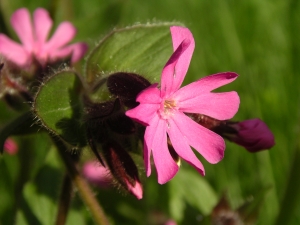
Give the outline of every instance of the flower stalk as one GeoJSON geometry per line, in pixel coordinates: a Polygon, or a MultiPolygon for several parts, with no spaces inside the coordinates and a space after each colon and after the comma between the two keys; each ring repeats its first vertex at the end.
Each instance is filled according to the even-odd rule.
{"type": "Polygon", "coordinates": [[[69,175],[67,173],[64,177],[63,181],[62,188],[59,201],[59,205],[58,209],[57,214],[55,225],[64,225],[67,219],[67,216],[70,205],[71,200],[72,196],[72,189],[73,191],[72,185],[72,181],[69,175]]]}
{"type": "Polygon", "coordinates": [[[68,153],[68,150],[64,143],[56,137],[52,137],[52,139],[57,147],[59,153],[71,179],[74,185],[76,186],[83,201],[91,213],[94,220],[96,224],[101,225],[109,225],[109,223],[103,210],[98,201],[96,200],[94,195],[92,191],[87,183],[84,178],[82,178],[73,160],[68,153]]]}

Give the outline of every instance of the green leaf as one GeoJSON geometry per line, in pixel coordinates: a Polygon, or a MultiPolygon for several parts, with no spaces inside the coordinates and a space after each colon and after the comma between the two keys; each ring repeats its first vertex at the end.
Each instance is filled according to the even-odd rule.
{"type": "Polygon", "coordinates": [[[35,124],[34,123],[32,112],[26,112],[8,123],[0,130],[0,153],[3,153],[3,148],[5,141],[9,136],[14,135],[31,134],[29,133],[37,132],[40,127],[35,124]]]}
{"type": "Polygon", "coordinates": [[[182,167],[176,176],[174,177],[170,183],[170,192],[171,198],[170,205],[170,209],[172,217],[178,221],[182,221],[184,213],[183,211],[185,208],[185,203],[187,203],[199,210],[202,214],[207,215],[210,213],[217,202],[217,196],[216,194],[208,182],[201,175],[194,171],[182,167]]]}
{"type": "Polygon", "coordinates": [[[62,137],[65,141],[74,146],[85,146],[85,141],[80,120],[81,118],[81,112],[82,108],[80,95],[82,87],[82,83],[77,75],[72,71],[63,71],[54,75],[41,86],[36,96],[33,108],[35,113],[46,129],[53,133],[62,137]]]}
{"type": "Polygon", "coordinates": [[[1,173],[0,178],[0,192],[4,194],[1,195],[0,214],[0,218],[1,224],[13,224],[13,220],[15,219],[16,207],[19,203],[20,197],[21,199],[23,185],[31,179],[33,179],[43,164],[50,147],[50,141],[47,134],[44,132],[32,135],[28,135],[15,138],[19,147],[18,153],[14,155],[9,155],[4,153],[0,158],[0,169],[1,173]]]}
{"type": "Polygon", "coordinates": [[[115,72],[132,72],[143,76],[151,82],[159,82],[160,80],[161,72],[164,66],[173,52],[170,31],[169,27],[176,24],[174,23],[162,23],[156,24],[138,25],[121,29],[114,30],[104,38],[100,42],[88,57],[85,67],[85,75],[88,83],[92,83],[101,75],[106,75],[115,72]]]}
{"type": "Polygon", "coordinates": [[[57,211],[57,202],[60,190],[60,183],[62,179],[64,170],[63,171],[62,166],[59,162],[58,157],[56,153],[56,149],[52,148],[48,155],[44,165],[42,166],[34,179],[26,184],[23,190],[23,196],[21,200],[21,204],[17,216],[17,224],[42,224],[40,225],[54,224],[57,211]]]}
{"type": "Polygon", "coordinates": [[[299,208],[300,191],[299,193],[300,187],[300,181],[299,177],[300,165],[300,142],[299,144],[294,152],[294,155],[292,164],[288,177],[286,190],[280,205],[281,205],[281,209],[278,216],[276,220],[276,225],[285,224],[291,224],[289,225],[295,224],[296,216],[297,214],[299,217],[299,212],[300,206],[299,208]]]}

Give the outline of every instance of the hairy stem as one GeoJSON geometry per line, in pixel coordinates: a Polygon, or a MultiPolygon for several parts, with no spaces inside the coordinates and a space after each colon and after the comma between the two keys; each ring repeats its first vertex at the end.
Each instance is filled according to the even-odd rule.
{"type": "Polygon", "coordinates": [[[86,181],[81,176],[76,166],[72,157],[68,152],[68,149],[64,143],[56,137],[52,138],[58,149],[60,155],[66,167],[70,177],[77,189],[83,201],[91,213],[94,220],[96,224],[101,225],[109,225],[108,219],[107,219],[105,214],[101,206],[100,206],[93,193],[86,181]]]}
{"type": "Polygon", "coordinates": [[[61,192],[59,201],[59,205],[56,220],[56,225],[64,225],[66,221],[69,208],[72,196],[72,181],[69,175],[67,173],[64,178],[61,192]]]}

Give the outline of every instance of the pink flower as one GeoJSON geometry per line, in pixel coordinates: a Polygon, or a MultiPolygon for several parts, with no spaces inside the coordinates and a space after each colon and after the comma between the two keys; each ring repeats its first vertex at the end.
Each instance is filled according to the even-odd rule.
{"type": "Polygon", "coordinates": [[[249,151],[251,152],[255,152],[266,149],[269,149],[275,145],[274,135],[272,133],[269,129],[267,125],[261,120],[257,118],[256,119],[252,119],[243,121],[241,122],[230,124],[230,126],[234,128],[237,132],[237,134],[235,135],[230,135],[228,136],[229,140],[230,140],[244,147],[249,151]]]}
{"type": "Polygon", "coordinates": [[[22,45],[10,39],[5,34],[0,34],[0,53],[6,58],[21,67],[26,68],[36,60],[43,66],[49,63],[71,56],[71,64],[82,58],[87,49],[87,45],[83,43],[78,43],[67,45],[74,37],[76,33],[75,27],[69,22],[62,22],[57,29],[51,38],[47,41],[53,22],[45,9],[39,8],[34,11],[33,18],[33,24],[31,20],[29,11],[25,8],[21,8],[14,12],[11,18],[11,23],[20,40],[22,45]]]}
{"type": "Polygon", "coordinates": [[[113,178],[109,170],[98,163],[99,162],[94,161],[90,161],[88,162],[87,162],[83,165],[82,172],[85,178],[91,183],[96,185],[100,187],[106,188],[110,186],[113,180],[113,178]]]}
{"type": "Polygon", "coordinates": [[[233,117],[237,111],[239,106],[239,98],[236,92],[216,93],[212,93],[211,91],[236,79],[238,75],[231,72],[221,73],[209,76],[196,81],[180,89],[182,83],[188,69],[195,45],[193,37],[191,33],[187,28],[177,27],[171,27],[171,32],[173,44],[174,52],[165,66],[162,72],[160,90],[155,83],[147,88],[138,95],[137,100],[140,104],[135,108],[127,111],[126,115],[147,126],[144,138],[144,160],[147,176],[151,175],[150,156],[152,151],[152,153],[158,176],[158,182],[161,184],[165,183],[174,177],[178,170],[178,166],[172,157],[167,146],[168,138],[169,138],[177,154],[186,161],[193,166],[203,175],[205,174],[204,168],[202,164],[195,155],[191,147],[195,148],[209,163],[217,163],[223,158],[225,147],[224,140],[220,136],[206,128],[198,124],[183,113],[197,113],[206,115],[221,120],[225,120],[233,117]]]}
{"type": "Polygon", "coordinates": [[[18,151],[18,146],[14,140],[10,138],[7,138],[5,141],[4,145],[4,149],[8,154],[13,155],[17,153],[18,151]]]}
{"type": "Polygon", "coordinates": [[[173,220],[169,219],[171,220],[168,220],[168,221],[163,224],[165,225],[177,225],[177,223],[173,220]]]}
{"type": "MultiPolygon", "coordinates": [[[[89,182],[102,188],[107,188],[111,186],[114,181],[113,182],[114,179],[108,167],[103,167],[102,165],[95,161],[89,161],[84,164],[82,169],[82,173],[83,175],[89,182]]],[[[143,193],[143,191],[141,183],[137,180],[135,182],[134,187],[127,179],[126,181],[126,176],[125,178],[126,188],[128,192],[135,196],[138,199],[142,199],[143,193]]]]}

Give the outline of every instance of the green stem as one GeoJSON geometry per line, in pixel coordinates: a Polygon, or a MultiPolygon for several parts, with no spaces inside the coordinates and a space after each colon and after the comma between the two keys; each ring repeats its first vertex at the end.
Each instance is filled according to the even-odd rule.
{"type": "Polygon", "coordinates": [[[69,175],[67,173],[64,178],[61,192],[59,201],[59,205],[56,220],[56,225],[64,225],[66,221],[69,208],[72,196],[72,181],[69,175]]]}
{"type": "Polygon", "coordinates": [[[63,142],[59,140],[58,137],[54,137],[52,138],[58,149],[60,155],[66,167],[70,177],[74,184],[77,188],[82,199],[88,208],[91,213],[94,220],[96,224],[101,225],[109,225],[108,219],[107,219],[105,214],[102,208],[99,204],[97,200],[96,200],[92,191],[86,181],[83,179],[78,171],[74,162],[72,159],[70,154],[67,153],[68,149],[63,142]]]}
{"type": "Polygon", "coordinates": [[[276,225],[287,224],[294,224],[292,222],[295,215],[298,215],[299,211],[297,213],[297,207],[299,210],[299,201],[300,195],[299,191],[300,187],[300,180],[296,177],[299,177],[300,161],[300,149],[298,146],[297,149],[294,151],[293,162],[290,170],[289,177],[287,180],[287,185],[285,193],[282,200],[280,204],[281,205],[281,209],[278,216],[276,220],[276,225]]]}

